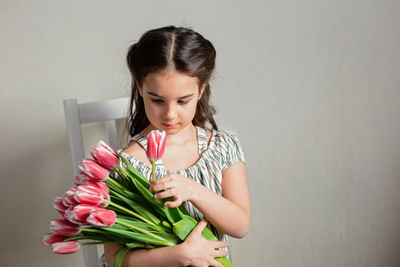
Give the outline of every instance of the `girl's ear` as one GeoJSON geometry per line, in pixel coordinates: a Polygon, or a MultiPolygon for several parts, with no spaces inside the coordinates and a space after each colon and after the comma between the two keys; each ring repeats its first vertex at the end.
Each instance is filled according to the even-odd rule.
{"type": "Polygon", "coordinates": [[[206,84],[204,84],[199,88],[199,92],[198,101],[200,100],[205,89],[206,84]]]}

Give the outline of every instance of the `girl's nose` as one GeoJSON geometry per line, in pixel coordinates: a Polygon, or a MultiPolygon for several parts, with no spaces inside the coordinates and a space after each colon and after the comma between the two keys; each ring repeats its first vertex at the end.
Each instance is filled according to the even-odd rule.
{"type": "Polygon", "coordinates": [[[168,121],[172,121],[172,120],[176,119],[177,113],[175,107],[172,105],[168,105],[167,109],[165,115],[166,113],[166,118],[168,121]]]}

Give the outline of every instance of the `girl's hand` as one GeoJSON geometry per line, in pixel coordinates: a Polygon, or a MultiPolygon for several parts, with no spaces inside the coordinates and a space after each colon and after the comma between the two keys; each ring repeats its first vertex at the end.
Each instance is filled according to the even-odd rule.
{"type": "Polygon", "coordinates": [[[161,199],[169,197],[173,197],[174,201],[169,201],[165,202],[165,206],[172,208],[180,206],[183,202],[191,199],[196,191],[196,188],[201,185],[196,182],[181,175],[175,174],[169,174],[154,182],[151,181],[150,192],[159,192],[153,196],[157,199],[161,199]]]}
{"type": "Polygon", "coordinates": [[[226,247],[225,242],[219,241],[210,241],[203,238],[201,234],[207,224],[207,222],[203,220],[194,228],[190,234],[182,244],[184,250],[184,254],[186,257],[190,266],[209,267],[207,266],[223,267],[222,264],[215,260],[215,258],[220,257],[225,257],[227,254],[227,252],[222,250],[215,250],[218,248],[222,248],[226,247]]]}

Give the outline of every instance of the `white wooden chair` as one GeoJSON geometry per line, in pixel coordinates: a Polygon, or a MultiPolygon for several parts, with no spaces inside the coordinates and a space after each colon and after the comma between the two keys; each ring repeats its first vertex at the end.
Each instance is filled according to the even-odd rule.
{"type": "MultiPolygon", "coordinates": [[[[63,101],[68,134],[69,141],[72,158],[74,174],[78,175],[78,164],[85,156],[82,136],[81,125],[86,123],[97,122],[105,122],[105,126],[108,139],[108,144],[115,149],[119,148],[118,141],[116,120],[120,119],[127,118],[129,106],[129,97],[122,98],[86,103],[78,103],[76,99],[66,99],[63,101]]],[[[80,247],[83,251],[85,267],[98,267],[98,257],[97,246],[92,245],[80,247]]]]}

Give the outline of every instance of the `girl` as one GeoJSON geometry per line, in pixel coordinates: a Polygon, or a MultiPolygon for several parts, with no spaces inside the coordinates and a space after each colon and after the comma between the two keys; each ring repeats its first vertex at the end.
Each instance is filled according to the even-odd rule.
{"type": "MultiPolygon", "coordinates": [[[[210,92],[209,81],[215,65],[215,51],[213,45],[197,32],[189,29],[170,26],[146,32],[137,43],[131,46],[127,55],[127,61],[132,77],[132,88],[129,124],[130,144],[121,152],[144,176],[151,177],[152,167],[146,156],[146,136],[152,130],[158,129],[166,131],[167,135],[164,157],[156,165],[156,176],[160,177],[149,189],[155,193],[154,197],[158,199],[173,197],[174,200],[164,203],[171,208],[184,204],[190,214],[200,222],[184,242],[176,246],[151,249],[140,249],[132,250],[124,257],[123,266],[223,266],[213,258],[226,256],[230,257],[227,245],[227,235],[242,239],[247,234],[250,224],[250,202],[244,162],[244,154],[236,137],[223,131],[218,131],[213,115],[216,110],[209,104],[210,92]],[[206,226],[207,222],[220,241],[208,241],[201,236],[201,232],[206,226]]],[[[112,267],[115,253],[121,248],[116,244],[106,244],[104,248],[107,265],[112,267]]]]}

